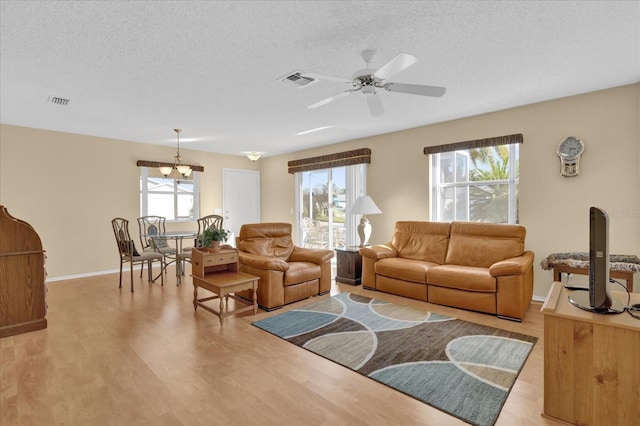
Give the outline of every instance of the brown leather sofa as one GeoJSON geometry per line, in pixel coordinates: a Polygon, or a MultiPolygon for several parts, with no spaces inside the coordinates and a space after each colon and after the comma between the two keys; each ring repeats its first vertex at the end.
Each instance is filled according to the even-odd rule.
{"type": "MultiPolygon", "coordinates": [[[[331,262],[334,252],[330,250],[302,248],[294,245],[291,236],[292,226],[288,223],[261,223],[257,224],[246,224],[241,227],[236,242],[239,255],[239,270],[259,277],[257,296],[259,306],[266,310],[272,310],[297,301],[316,295],[324,294],[330,291],[331,283],[331,262]]],[[[251,295],[247,292],[239,294],[251,300],[251,295]]]]}
{"type": "Polygon", "coordinates": [[[531,301],[533,290],[533,252],[524,250],[526,230],[524,226],[469,222],[454,222],[450,223],[401,221],[396,223],[392,239],[388,244],[360,248],[363,262],[362,281],[364,287],[443,305],[494,314],[507,319],[522,320],[531,301]]]}

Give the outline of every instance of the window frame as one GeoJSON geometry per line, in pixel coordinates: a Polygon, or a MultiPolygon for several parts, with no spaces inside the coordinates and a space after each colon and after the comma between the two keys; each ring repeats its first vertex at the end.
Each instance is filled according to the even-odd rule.
{"type": "MultiPolygon", "coordinates": [[[[355,215],[346,213],[358,197],[367,194],[366,180],[367,172],[367,163],[359,163],[348,165],[338,165],[324,169],[313,169],[319,172],[327,172],[332,182],[332,169],[337,168],[344,167],[345,171],[345,198],[344,202],[345,206],[345,246],[355,246],[359,244],[359,238],[357,234],[357,228],[360,218],[355,215]]],[[[303,176],[307,171],[296,171],[294,174],[295,178],[296,196],[296,209],[295,213],[296,219],[295,223],[297,231],[297,236],[296,240],[298,245],[304,246],[303,213],[304,209],[303,202],[305,186],[303,176]]],[[[329,199],[332,199],[332,194],[333,184],[329,181],[329,199]]]]}
{"type": "Polygon", "coordinates": [[[457,200],[454,195],[453,218],[449,220],[470,220],[470,195],[472,187],[508,185],[507,224],[519,224],[518,203],[519,170],[518,165],[520,156],[519,142],[501,144],[453,150],[446,150],[429,153],[430,169],[429,177],[430,181],[430,209],[429,216],[431,221],[448,221],[443,218],[443,211],[441,211],[443,193],[448,188],[467,188],[467,213],[466,218],[458,218],[457,200]],[[497,149],[502,146],[507,146],[509,150],[508,173],[508,179],[501,179],[478,181],[470,180],[471,160],[470,150],[493,148],[497,149]],[[442,155],[453,154],[454,182],[441,182],[442,155]],[[467,158],[466,174],[466,181],[457,181],[457,159],[459,155],[463,155],[467,158]]]}
{"type": "Polygon", "coordinates": [[[149,176],[149,168],[145,166],[140,166],[141,171],[139,183],[140,205],[140,216],[147,216],[155,212],[149,213],[149,194],[169,194],[173,195],[173,218],[166,217],[166,222],[185,222],[196,221],[200,214],[200,173],[195,171],[192,172],[191,178],[185,180],[193,185],[193,208],[190,216],[179,216],[179,203],[180,195],[184,194],[179,191],[179,184],[186,179],[165,178],[164,176],[149,176]],[[149,192],[149,179],[161,179],[173,182],[173,191],[168,191],[149,192]]]}

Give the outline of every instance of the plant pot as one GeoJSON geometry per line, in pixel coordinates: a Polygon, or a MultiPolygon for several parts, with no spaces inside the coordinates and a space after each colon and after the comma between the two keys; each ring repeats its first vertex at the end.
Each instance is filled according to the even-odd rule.
{"type": "Polygon", "coordinates": [[[220,251],[220,241],[212,241],[209,247],[209,251],[215,253],[220,251]]]}

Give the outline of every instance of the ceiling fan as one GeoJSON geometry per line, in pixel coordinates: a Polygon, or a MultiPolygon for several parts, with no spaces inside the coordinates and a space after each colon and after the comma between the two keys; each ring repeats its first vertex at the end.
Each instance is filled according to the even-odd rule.
{"type": "Polygon", "coordinates": [[[319,107],[354,93],[359,92],[366,96],[366,101],[372,116],[381,116],[385,111],[376,89],[383,89],[387,91],[425,96],[440,97],[446,92],[446,88],[442,87],[389,82],[386,80],[419,61],[416,57],[407,53],[400,53],[377,70],[369,67],[375,51],[369,48],[361,53],[363,59],[368,66],[364,69],[354,72],[351,78],[344,78],[312,73],[306,73],[302,76],[319,80],[340,82],[350,84],[353,88],[322,100],[306,107],[312,109],[319,107]]]}

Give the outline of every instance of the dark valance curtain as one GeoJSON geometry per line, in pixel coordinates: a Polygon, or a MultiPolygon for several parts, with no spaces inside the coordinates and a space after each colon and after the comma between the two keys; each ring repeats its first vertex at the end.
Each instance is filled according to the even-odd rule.
{"type": "MultiPolygon", "coordinates": [[[[141,166],[154,168],[163,167],[173,167],[175,163],[171,163],[152,161],[142,160],[138,160],[136,165],[140,167],[141,166]]],[[[188,165],[193,171],[204,172],[204,167],[202,166],[194,165],[183,163],[184,165],[188,165]]]]}
{"type": "Polygon", "coordinates": [[[520,134],[514,134],[489,138],[465,141],[433,146],[424,147],[424,153],[425,155],[438,153],[472,149],[511,144],[518,143],[523,143],[523,135],[519,133],[520,134]]]}
{"type": "Polygon", "coordinates": [[[320,156],[297,160],[288,161],[288,173],[292,174],[299,172],[338,167],[366,163],[370,163],[371,151],[369,148],[364,148],[355,150],[320,156]]]}

